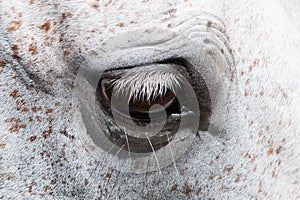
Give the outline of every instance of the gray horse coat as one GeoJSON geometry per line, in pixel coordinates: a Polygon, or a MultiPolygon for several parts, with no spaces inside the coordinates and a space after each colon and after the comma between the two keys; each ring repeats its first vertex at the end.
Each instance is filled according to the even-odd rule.
{"type": "MultiPolygon", "coordinates": [[[[2,0],[0,4],[0,134],[0,199],[75,199],[245,199],[300,199],[300,177],[299,93],[300,33],[299,22],[300,4],[295,0],[267,0],[262,2],[253,0],[225,1],[188,0],[168,1],[156,0],[123,1],[107,0],[44,1],[2,0]],[[107,165],[108,158],[103,158],[95,140],[99,135],[91,136],[83,115],[74,100],[74,84],[80,75],[79,71],[83,69],[83,76],[89,70],[93,72],[108,70],[108,64],[116,62],[125,66],[155,62],[173,53],[196,65],[195,70],[202,75],[209,88],[214,107],[210,123],[223,132],[212,138],[206,131],[201,131],[190,146],[175,162],[162,167],[161,171],[150,170],[145,173],[126,172],[107,165]],[[145,50],[156,48],[166,50],[166,54],[149,52],[145,50]],[[219,97],[220,90],[231,95],[227,98],[219,97]],[[234,84],[234,89],[225,86],[229,82],[234,84]],[[218,73],[218,80],[211,77],[218,73]]],[[[92,99],[87,85],[86,93],[79,96],[84,102],[92,99]]],[[[100,119],[90,119],[91,125],[101,124],[106,115],[100,115],[100,119]]],[[[99,134],[107,130],[106,126],[100,125],[99,134]]],[[[180,145],[173,145],[174,152],[180,151],[180,145]]],[[[84,111],[93,112],[87,103],[84,111]]],[[[134,166],[136,171],[145,168],[134,166]]],[[[155,164],[155,159],[150,162],[155,164]]]]}

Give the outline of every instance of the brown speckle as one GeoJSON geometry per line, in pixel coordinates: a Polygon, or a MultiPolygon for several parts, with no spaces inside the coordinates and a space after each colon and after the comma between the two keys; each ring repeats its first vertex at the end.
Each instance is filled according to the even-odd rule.
{"type": "Polygon", "coordinates": [[[3,148],[7,145],[5,143],[0,143],[0,148],[3,148]]]}
{"type": "Polygon", "coordinates": [[[15,31],[19,29],[21,27],[22,23],[21,21],[14,20],[10,22],[10,26],[6,29],[8,33],[9,31],[10,33],[15,31]]]}
{"type": "Polygon", "coordinates": [[[34,0],[30,0],[29,3],[30,5],[34,4],[34,0]]]}
{"type": "Polygon", "coordinates": [[[60,19],[59,23],[63,23],[66,19],[67,17],[71,17],[73,15],[69,12],[67,13],[62,13],[61,20],[60,19]]]}
{"type": "Polygon", "coordinates": [[[29,112],[29,108],[27,107],[23,107],[21,111],[24,112],[29,112]]]}
{"type": "Polygon", "coordinates": [[[187,180],[184,184],[183,193],[188,196],[191,194],[189,193],[191,193],[195,190],[192,190],[190,186],[189,187],[187,180]]]}
{"type": "Polygon", "coordinates": [[[238,175],[235,180],[235,182],[240,182],[242,175],[238,175]]]}
{"type": "Polygon", "coordinates": [[[256,161],[256,157],[254,157],[249,161],[252,163],[254,163],[256,161]]]}
{"type": "Polygon", "coordinates": [[[7,178],[6,176],[7,180],[11,180],[15,177],[10,174],[7,174],[7,178]]]}
{"type": "Polygon", "coordinates": [[[210,181],[211,180],[215,178],[216,176],[217,175],[213,174],[209,176],[210,181]]]}
{"type": "Polygon", "coordinates": [[[256,172],[257,168],[256,165],[253,169],[253,172],[256,172]]]}
{"type": "Polygon", "coordinates": [[[246,81],[246,85],[249,85],[250,81],[249,77],[246,81]]]}
{"type": "Polygon", "coordinates": [[[233,166],[229,166],[231,165],[227,166],[226,166],[224,170],[224,171],[229,172],[231,172],[233,170],[233,166]]]}
{"type": "Polygon", "coordinates": [[[36,43],[31,43],[28,48],[28,51],[32,54],[30,55],[35,55],[39,52],[37,52],[37,48],[36,43]]]}
{"type": "Polygon", "coordinates": [[[49,138],[52,132],[52,130],[50,129],[46,131],[43,131],[42,135],[45,139],[49,138]]]}
{"type": "Polygon", "coordinates": [[[208,21],[207,23],[207,27],[209,27],[209,29],[212,25],[212,21],[208,21]]]}
{"type": "Polygon", "coordinates": [[[31,136],[28,140],[32,142],[36,140],[37,136],[31,136]]]}
{"type": "Polygon", "coordinates": [[[248,151],[245,155],[245,157],[251,159],[251,155],[248,151]]]}
{"type": "Polygon", "coordinates": [[[272,178],[275,178],[276,176],[276,172],[275,168],[272,172],[272,178]]]}
{"type": "Polygon", "coordinates": [[[64,130],[60,130],[60,133],[68,138],[72,140],[75,139],[74,135],[69,135],[66,130],[65,128],[64,130]]]}
{"type": "Polygon", "coordinates": [[[199,196],[202,190],[200,189],[202,188],[199,188],[196,193],[196,195],[198,195],[199,196]]]}
{"type": "Polygon", "coordinates": [[[6,63],[6,61],[4,60],[0,60],[0,67],[5,67],[6,63]]]}
{"type": "Polygon", "coordinates": [[[112,178],[111,177],[111,174],[107,173],[105,177],[108,179],[112,178]]]}
{"type": "Polygon", "coordinates": [[[97,2],[96,2],[92,4],[92,7],[97,10],[98,10],[99,6],[97,2]]]}
{"type": "Polygon", "coordinates": [[[35,106],[31,108],[32,112],[36,112],[40,110],[42,110],[42,108],[40,107],[35,107],[35,106]]]}
{"type": "Polygon", "coordinates": [[[272,147],[270,147],[268,151],[268,155],[272,155],[274,152],[274,148],[272,147]]]}
{"type": "Polygon", "coordinates": [[[281,146],[279,146],[276,150],[276,154],[278,154],[282,151],[283,147],[281,146]]]}
{"type": "Polygon", "coordinates": [[[178,185],[176,184],[174,184],[171,189],[171,191],[176,191],[178,187],[178,185]]]}
{"type": "Polygon", "coordinates": [[[50,189],[49,186],[44,186],[44,188],[43,188],[45,193],[48,194],[50,193],[50,189]]]}
{"type": "Polygon", "coordinates": [[[40,29],[46,31],[47,33],[50,29],[50,21],[49,20],[47,21],[43,24],[40,26],[39,27],[40,29]]]}
{"type": "Polygon", "coordinates": [[[251,64],[249,67],[249,72],[252,72],[253,68],[253,66],[251,64]]]}
{"type": "Polygon", "coordinates": [[[116,25],[116,26],[123,27],[126,25],[123,23],[119,23],[117,24],[116,25]]]}
{"type": "Polygon", "coordinates": [[[109,2],[105,3],[104,6],[106,7],[113,2],[111,1],[113,0],[109,0],[109,2]]]}
{"type": "Polygon", "coordinates": [[[26,125],[21,123],[21,120],[18,118],[8,118],[10,119],[6,119],[5,122],[12,123],[13,123],[13,126],[9,128],[9,132],[11,133],[18,132],[20,129],[25,128],[26,128],[26,125]]]}
{"type": "Polygon", "coordinates": [[[24,107],[26,103],[24,99],[20,99],[16,100],[16,108],[17,110],[21,110],[23,107],[24,109],[24,107]]]}
{"type": "Polygon", "coordinates": [[[278,166],[282,165],[281,164],[281,160],[278,160],[277,163],[278,166]]]}
{"type": "Polygon", "coordinates": [[[251,126],[255,123],[254,122],[250,120],[249,122],[249,126],[251,126]]]}
{"type": "Polygon", "coordinates": [[[14,90],[14,91],[10,93],[10,97],[14,98],[14,99],[18,97],[19,95],[18,94],[18,90],[14,90]]]}
{"type": "Polygon", "coordinates": [[[46,36],[45,38],[45,42],[43,44],[46,46],[50,46],[55,40],[55,38],[50,36],[46,36]]]}
{"type": "Polygon", "coordinates": [[[17,51],[19,49],[17,45],[12,45],[11,48],[13,51],[17,51]]]}
{"type": "Polygon", "coordinates": [[[49,108],[46,109],[46,114],[49,114],[53,112],[53,109],[49,108]]]}
{"type": "Polygon", "coordinates": [[[19,60],[20,58],[21,57],[16,54],[13,54],[11,55],[14,59],[19,60]]]}
{"type": "Polygon", "coordinates": [[[161,182],[162,181],[159,181],[155,183],[156,186],[160,186],[161,182]]]}
{"type": "Polygon", "coordinates": [[[64,50],[63,55],[66,57],[70,55],[70,52],[66,51],[65,52],[64,50]]]}
{"type": "Polygon", "coordinates": [[[46,139],[50,137],[51,133],[50,131],[44,131],[42,134],[43,138],[45,138],[46,139]]]}
{"type": "Polygon", "coordinates": [[[39,122],[43,121],[41,120],[43,119],[39,116],[35,116],[35,119],[39,122]]]}

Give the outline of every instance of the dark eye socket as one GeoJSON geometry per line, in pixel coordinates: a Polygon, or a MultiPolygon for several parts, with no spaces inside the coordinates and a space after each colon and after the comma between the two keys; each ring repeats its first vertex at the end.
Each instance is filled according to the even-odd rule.
{"type": "Polygon", "coordinates": [[[126,112],[120,107],[116,107],[112,106],[111,100],[114,88],[114,80],[107,79],[103,79],[101,82],[101,93],[105,102],[110,108],[115,110],[115,111],[128,117],[139,124],[150,123],[151,120],[149,114],[153,114],[157,117],[160,117],[159,113],[166,112],[169,118],[172,114],[181,114],[180,106],[175,94],[169,89],[162,95],[150,94],[146,94],[138,99],[131,98],[128,103],[130,116],[126,116],[126,112]],[[162,107],[155,109],[149,109],[155,105],[159,105],[162,107]]]}
{"type": "Polygon", "coordinates": [[[181,125],[184,126],[180,129],[191,128],[186,126],[191,126],[193,130],[195,126],[201,129],[206,130],[211,111],[210,102],[210,97],[207,86],[199,73],[195,71],[193,66],[184,59],[178,58],[164,61],[147,65],[113,69],[108,70],[103,73],[98,83],[96,90],[96,101],[101,111],[106,115],[105,126],[101,127],[105,135],[112,143],[120,148],[130,152],[141,153],[149,153],[163,148],[175,139],[181,125]],[[169,69],[168,73],[173,73],[181,77],[176,84],[170,84],[165,88],[164,81],[161,77],[157,79],[152,73],[159,76],[164,73],[164,69],[169,69]],[[154,82],[150,82],[151,89],[148,91],[144,86],[144,90],[138,89],[149,82],[140,77],[149,78],[154,82]],[[159,132],[153,132],[148,136],[148,127],[159,127],[159,132]],[[129,91],[134,91],[134,97],[127,96],[129,91]],[[202,111],[202,115],[198,115],[198,109],[202,111]],[[118,103],[123,102],[120,105],[115,103],[116,97],[118,103]],[[143,70],[148,70],[149,75],[143,70]],[[191,93],[192,89],[194,93],[196,97],[191,93]],[[134,79],[136,74],[138,79],[134,79]],[[198,107],[194,112],[194,107],[198,107]],[[121,119],[121,126],[119,123],[121,119]]]}

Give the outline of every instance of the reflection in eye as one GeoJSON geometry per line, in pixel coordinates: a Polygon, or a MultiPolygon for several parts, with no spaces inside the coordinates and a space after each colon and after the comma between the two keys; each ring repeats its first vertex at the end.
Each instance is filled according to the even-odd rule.
{"type": "MultiPolygon", "coordinates": [[[[150,94],[146,93],[138,99],[131,97],[129,101],[129,114],[131,115],[126,117],[131,117],[133,121],[140,125],[144,125],[142,124],[151,122],[150,115],[160,118],[165,116],[161,113],[167,112],[167,116],[169,117],[173,114],[181,114],[180,107],[178,100],[173,92],[169,89],[164,89],[164,92],[161,94],[150,93],[150,94]],[[155,107],[155,105],[162,105],[159,107],[155,107]]],[[[106,103],[113,109],[114,109],[118,112],[123,113],[124,116],[126,116],[126,111],[124,111],[122,107],[113,108],[111,104],[111,99],[115,84],[116,80],[112,81],[111,80],[103,79],[101,85],[101,91],[106,103]]],[[[157,91],[161,87],[159,83],[157,85],[157,91]]]]}

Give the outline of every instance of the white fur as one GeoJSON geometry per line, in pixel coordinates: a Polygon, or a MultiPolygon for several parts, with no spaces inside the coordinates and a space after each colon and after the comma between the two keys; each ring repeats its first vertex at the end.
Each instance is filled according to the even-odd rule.
{"type": "MultiPolygon", "coordinates": [[[[39,198],[56,199],[72,199],[76,198],[89,199],[99,198],[108,199],[210,199],[299,199],[300,183],[299,113],[300,111],[299,74],[300,53],[299,4],[297,0],[267,0],[263,1],[249,0],[229,0],[221,1],[201,0],[155,1],[138,1],[112,0],[98,1],[90,0],[58,1],[33,1],[32,5],[26,0],[4,0],[0,2],[1,25],[0,46],[0,61],[5,61],[5,67],[0,66],[0,138],[0,199],[35,199],[39,198]],[[71,67],[64,55],[89,54],[92,58],[97,59],[111,50],[105,45],[112,37],[139,29],[165,29],[181,34],[175,27],[205,12],[213,13],[224,20],[232,49],[236,62],[240,93],[240,110],[228,109],[231,115],[224,127],[231,137],[209,139],[202,137],[191,146],[188,153],[183,155],[176,163],[179,174],[176,174],[173,165],[163,170],[163,177],[156,173],[141,175],[123,174],[108,168],[103,162],[104,158],[93,156],[93,152],[87,150],[86,146],[96,149],[87,133],[87,129],[81,121],[71,124],[73,113],[71,90],[72,77],[70,75],[71,67]],[[24,83],[29,79],[22,67],[38,77],[41,82],[56,94],[50,95],[36,88],[25,87],[24,83]],[[12,47],[15,43],[18,47],[17,52],[23,62],[16,60],[12,47]],[[39,27],[49,20],[51,26],[48,31],[39,27]],[[36,46],[37,52],[32,51],[31,46],[36,46]]],[[[153,92],[162,93],[155,89],[158,79],[165,79],[164,75],[154,73],[150,76],[136,73],[117,82],[117,89],[129,84],[128,77],[136,84],[125,89],[133,96],[153,92]],[[141,84],[140,78],[146,79],[146,85],[141,84]],[[137,93],[141,86],[143,92],[137,93]]],[[[172,87],[180,78],[168,71],[167,79],[163,81],[165,86],[172,87]]],[[[168,41],[172,48],[172,40],[168,41]]],[[[82,98],[89,97],[82,94],[82,98]]]]}

